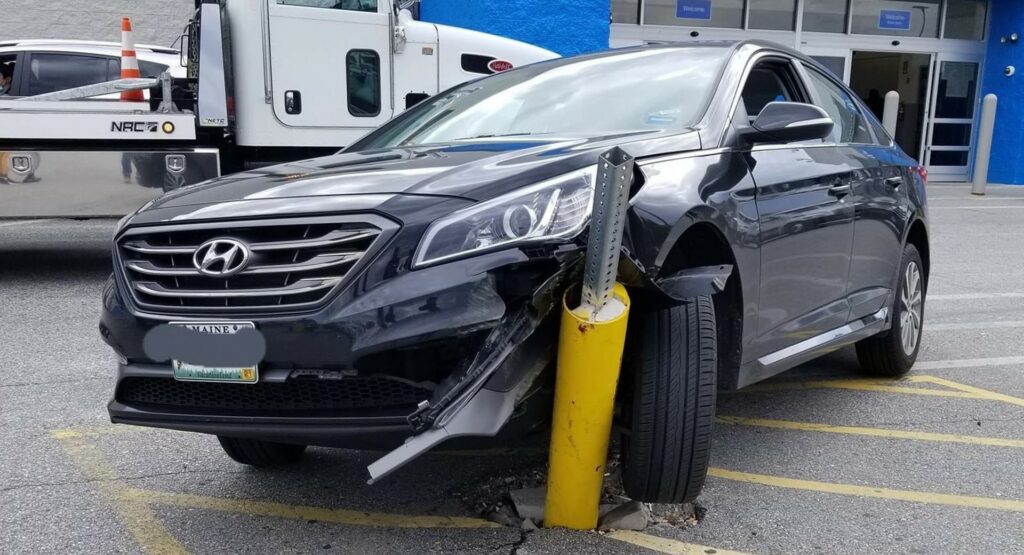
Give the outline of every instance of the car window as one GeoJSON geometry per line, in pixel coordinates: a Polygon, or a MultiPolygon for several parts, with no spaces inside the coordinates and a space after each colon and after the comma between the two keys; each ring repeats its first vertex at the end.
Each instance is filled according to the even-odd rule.
{"type": "Polygon", "coordinates": [[[33,53],[30,58],[27,82],[23,89],[27,95],[36,95],[117,79],[119,74],[119,62],[114,58],[74,54],[52,53],[33,53]]]}
{"type": "MultiPolygon", "coordinates": [[[[157,78],[168,69],[169,66],[154,62],[140,60],[139,63],[140,73],[141,77],[148,78],[157,78]]],[[[118,64],[118,72],[119,70],[119,62],[118,64]]]]}
{"type": "Polygon", "coordinates": [[[873,143],[873,138],[868,126],[868,121],[864,116],[851,95],[825,75],[814,68],[804,65],[809,78],[809,85],[816,93],[815,103],[827,112],[833,120],[835,125],[826,142],[868,144],[873,143]]]}
{"type": "Polygon", "coordinates": [[[742,92],[742,104],[746,109],[749,122],[753,122],[767,104],[774,101],[795,101],[796,97],[794,91],[786,85],[787,75],[784,68],[776,64],[767,64],[754,68],[748,76],[742,92]]]}

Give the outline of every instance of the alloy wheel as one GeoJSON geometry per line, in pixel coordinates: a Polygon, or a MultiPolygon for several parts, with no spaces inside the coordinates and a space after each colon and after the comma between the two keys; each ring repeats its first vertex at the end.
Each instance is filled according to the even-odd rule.
{"type": "Polygon", "coordinates": [[[911,261],[905,269],[900,301],[901,305],[900,315],[901,329],[901,340],[904,352],[908,356],[913,355],[919,340],[922,326],[923,312],[923,296],[921,274],[917,262],[911,261]]]}

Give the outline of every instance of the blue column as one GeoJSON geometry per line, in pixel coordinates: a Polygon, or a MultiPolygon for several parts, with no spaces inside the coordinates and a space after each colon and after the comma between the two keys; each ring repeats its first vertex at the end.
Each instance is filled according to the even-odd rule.
{"type": "Polygon", "coordinates": [[[1019,0],[991,0],[990,7],[992,11],[982,89],[982,94],[995,93],[998,97],[998,110],[994,134],[989,179],[991,183],[1024,185],[1024,11],[1019,0]],[[1008,37],[1015,32],[1022,38],[1017,43],[1001,42],[1001,37],[1008,37]],[[1015,66],[1016,74],[1011,77],[1004,76],[1004,69],[1008,66],[1015,66]]]}
{"type": "Polygon", "coordinates": [[[420,18],[425,21],[465,28],[507,37],[536,45],[556,52],[565,56],[607,49],[609,42],[610,18],[610,0],[421,0],[420,18]]]}

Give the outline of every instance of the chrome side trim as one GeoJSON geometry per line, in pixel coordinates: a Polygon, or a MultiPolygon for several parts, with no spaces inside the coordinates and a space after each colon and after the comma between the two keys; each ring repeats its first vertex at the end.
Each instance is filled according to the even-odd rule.
{"type": "Polygon", "coordinates": [[[270,20],[268,11],[267,0],[260,0],[261,31],[263,70],[264,94],[264,99],[266,104],[271,104],[273,100],[272,77],[272,73],[270,43],[270,20]]]}
{"type": "Polygon", "coordinates": [[[877,312],[864,318],[800,342],[757,359],[761,365],[767,367],[776,365],[782,362],[799,356],[862,331],[868,327],[885,323],[888,312],[888,307],[884,307],[877,312]]]}

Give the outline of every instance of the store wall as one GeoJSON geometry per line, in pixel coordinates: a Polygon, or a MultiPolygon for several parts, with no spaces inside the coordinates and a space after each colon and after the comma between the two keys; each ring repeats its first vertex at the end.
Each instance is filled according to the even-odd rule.
{"type": "Polygon", "coordinates": [[[998,97],[998,107],[989,177],[990,183],[999,183],[1024,185],[1024,113],[1024,12],[1021,8],[1020,0],[991,0],[992,10],[985,69],[982,85],[982,94],[995,93],[998,97]],[[1022,38],[1016,44],[999,42],[1001,37],[1006,37],[1015,32],[1022,38]],[[1004,76],[1004,67],[1013,65],[1017,73],[1011,77],[1004,76]]]}
{"type": "Polygon", "coordinates": [[[76,39],[121,41],[121,18],[127,16],[132,18],[136,42],[168,46],[181,34],[194,8],[194,0],[64,0],[60,2],[49,2],[38,0],[0,0],[0,40],[25,39],[76,39]]]}
{"type": "Polygon", "coordinates": [[[610,0],[422,0],[420,8],[420,20],[466,28],[507,37],[537,45],[564,55],[569,55],[607,49],[609,42],[610,16],[610,0]]]}

